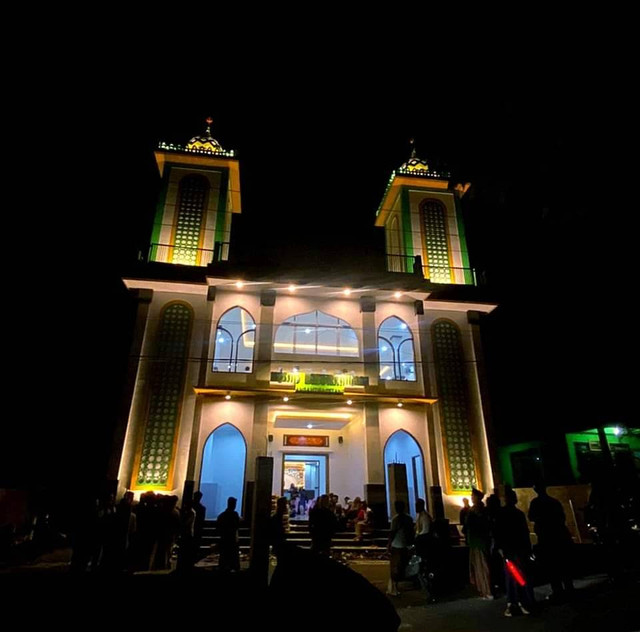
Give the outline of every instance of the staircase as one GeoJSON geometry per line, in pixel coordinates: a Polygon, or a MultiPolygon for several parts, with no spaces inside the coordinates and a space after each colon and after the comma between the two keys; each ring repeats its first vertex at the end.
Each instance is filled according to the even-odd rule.
{"type": "MultiPolygon", "coordinates": [[[[335,534],[332,540],[332,554],[338,557],[344,554],[365,554],[369,556],[385,554],[388,540],[389,528],[377,529],[370,533],[363,534],[363,541],[354,541],[355,531],[342,531],[335,534]]],[[[303,548],[311,548],[311,539],[309,531],[309,524],[307,520],[296,520],[290,522],[290,530],[287,536],[287,540],[303,548]]],[[[210,553],[212,545],[220,541],[216,533],[215,521],[207,520],[204,527],[200,553],[202,557],[210,553]]],[[[250,550],[250,528],[241,526],[239,530],[239,537],[240,553],[248,555],[250,550]]]]}

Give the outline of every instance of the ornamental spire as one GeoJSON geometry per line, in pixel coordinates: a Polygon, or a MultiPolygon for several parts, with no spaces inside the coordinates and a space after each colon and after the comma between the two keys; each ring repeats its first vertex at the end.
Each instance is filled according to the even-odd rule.
{"type": "Polygon", "coordinates": [[[419,158],[417,156],[415,145],[415,138],[411,138],[409,142],[411,146],[411,157],[400,167],[399,172],[402,173],[408,173],[422,175],[429,173],[429,167],[426,161],[419,158]]]}
{"type": "Polygon", "coordinates": [[[415,140],[414,138],[411,138],[409,142],[410,142],[411,148],[411,152],[410,159],[412,159],[416,157],[415,140]]]}
{"type": "Polygon", "coordinates": [[[191,151],[195,151],[203,153],[223,153],[224,151],[219,142],[211,136],[211,124],[213,123],[213,119],[209,116],[205,121],[207,124],[205,134],[193,137],[187,144],[187,150],[191,151]]]}

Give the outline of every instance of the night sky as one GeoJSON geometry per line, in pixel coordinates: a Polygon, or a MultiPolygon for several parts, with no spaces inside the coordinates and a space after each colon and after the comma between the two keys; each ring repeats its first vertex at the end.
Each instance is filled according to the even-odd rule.
{"type": "Polygon", "coordinates": [[[594,77],[588,64],[573,66],[570,57],[550,74],[544,66],[514,75],[505,65],[455,66],[421,74],[414,68],[374,68],[356,57],[345,62],[316,58],[302,69],[287,64],[284,50],[278,64],[262,61],[224,73],[220,67],[167,79],[168,69],[150,63],[50,76],[46,99],[17,98],[8,137],[17,148],[10,179],[20,192],[4,210],[16,223],[11,247],[14,271],[5,276],[5,307],[10,325],[7,349],[13,368],[6,380],[5,396],[12,404],[4,419],[9,431],[1,479],[7,484],[87,485],[100,477],[122,387],[133,315],[120,277],[149,239],[159,181],[152,152],[160,140],[182,143],[203,130],[205,117],[213,116],[212,132],[224,148],[236,149],[240,160],[243,215],[234,228],[234,248],[283,267],[302,258],[330,258],[338,269],[357,268],[359,258],[384,245],[383,230],[373,228],[375,212],[391,172],[410,156],[409,138],[416,138],[417,154],[434,165],[448,165],[455,181],[473,183],[466,199],[465,214],[472,267],[487,274],[488,290],[501,306],[483,325],[497,442],[543,438],[560,429],[581,429],[600,423],[633,423],[632,382],[639,371],[631,339],[637,337],[631,290],[635,280],[629,205],[637,196],[621,173],[631,107],[620,82],[614,94],[594,77]]]}

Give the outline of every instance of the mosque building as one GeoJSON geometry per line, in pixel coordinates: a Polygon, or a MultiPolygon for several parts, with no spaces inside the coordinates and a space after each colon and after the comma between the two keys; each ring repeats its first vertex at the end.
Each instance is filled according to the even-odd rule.
{"type": "Polygon", "coordinates": [[[419,496],[434,510],[456,521],[462,498],[474,487],[490,490],[494,485],[487,393],[483,368],[479,321],[497,306],[484,300],[469,262],[460,203],[469,185],[454,185],[446,172],[433,170],[415,154],[392,174],[378,208],[370,213],[386,239],[386,253],[380,253],[380,270],[344,269],[329,275],[314,269],[276,272],[234,265],[233,218],[241,212],[240,162],[233,151],[225,150],[211,135],[209,118],[206,132],[183,145],[160,143],[155,155],[162,180],[148,255],[123,282],[138,302],[129,384],[129,411],[117,430],[109,478],[117,482],[118,492],[151,490],[181,496],[201,489],[210,519],[225,509],[227,496],[237,496],[239,510],[247,508],[256,474],[256,456],[273,457],[272,494],[281,495],[293,485],[304,488],[312,498],[328,492],[366,499],[389,513],[391,499],[402,496],[413,506],[419,496]]]}

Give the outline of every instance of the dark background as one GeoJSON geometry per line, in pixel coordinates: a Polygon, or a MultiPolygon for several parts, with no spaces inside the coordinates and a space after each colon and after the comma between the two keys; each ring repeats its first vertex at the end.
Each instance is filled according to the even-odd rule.
{"type": "Polygon", "coordinates": [[[41,58],[37,76],[27,70],[14,76],[4,138],[8,164],[4,211],[6,248],[4,293],[6,348],[2,484],[8,486],[43,485],[61,490],[95,486],[102,476],[123,386],[133,314],[120,277],[149,240],[159,178],[152,153],[159,140],[182,143],[203,130],[206,116],[214,117],[213,134],[225,148],[236,149],[240,158],[243,212],[236,247],[284,266],[310,254],[334,259],[336,267],[357,267],[359,258],[384,245],[383,232],[372,225],[390,173],[409,157],[409,139],[415,137],[419,156],[452,169],[454,181],[473,183],[464,203],[471,265],[484,273],[500,307],[483,323],[496,438],[499,443],[550,437],[556,431],[635,422],[633,397],[637,367],[635,344],[634,173],[624,173],[633,156],[634,117],[628,77],[620,64],[607,64],[587,46],[542,58],[507,47],[487,56],[470,47],[462,61],[427,55],[420,42],[398,49],[356,50],[345,56],[327,54],[328,43],[309,53],[298,40],[293,48],[278,43],[255,53],[249,63],[226,64],[242,45],[212,49],[199,65],[188,54],[170,63],[173,49],[160,47],[145,58],[90,56],[90,67],[78,52],[41,58]]]}

